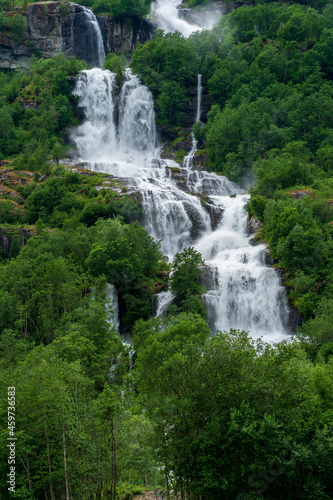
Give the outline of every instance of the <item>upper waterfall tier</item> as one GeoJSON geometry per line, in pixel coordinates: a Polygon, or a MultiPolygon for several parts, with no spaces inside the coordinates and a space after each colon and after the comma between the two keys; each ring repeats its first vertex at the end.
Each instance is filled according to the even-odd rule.
{"type": "Polygon", "coordinates": [[[74,56],[85,61],[95,67],[102,67],[104,56],[104,52],[120,54],[124,53],[131,53],[139,43],[144,43],[152,38],[154,33],[153,25],[147,20],[131,16],[123,16],[116,18],[100,15],[96,18],[89,8],[70,2],[48,1],[29,4],[27,11],[27,29],[23,37],[14,36],[6,31],[1,31],[0,42],[0,68],[13,69],[31,67],[31,58],[38,51],[42,57],[51,57],[63,52],[68,57],[74,56]]]}
{"type": "MultiPolygon", "coordinates": [[[[79,96],[79,105],[85,110],[86,122],[78,128],[74,137],[82,160],[86,161],[88,169],[109,173],[122,179],[131,191],[140,195],[144,213],[144,225],[150,235],[160,241],[163,252],[171,258],[190,244],[203,254],[206,266],[206,284],[210,289],[203,297],[211,330],[237,328],[249,330],[254,337],[263,336],[266,340],[277,341],[286,338],[286,323],[287,313],[285,295],[275,271],[265,265],[265,245],[251,246],[246,231],[246,213],[243,208],[248,198],[238,186],[225,177],[193,169],[190,154],[182,166],[170,160],[162,160],[155,148],[156,139],[153,100],[150,92],[129,70],[125,73],[122,89],[117,96],[115,86],[115,75],[106,70],[95,69],[81,72],[74,92],[79,96]]],[[[157,310],[163,312],[172,298],[162,292],[157,310]]],[[[201,81],[198,77],[198,104],[200,93],[201,81]]],[[[191,154],[195,154],[195,139],[191,154]]],[[[197,119],[201,118],[198,110],[197,119]]]]}
{"type": "Polygon", "coordinates": [[[152,13],[158,28],[166,32],[179,32],[186,38],[195,32],[204,29],[212,29],[214,25],[218,22],[220,16],[225,9],[224,5],[220,4],[200,6],[200,11],[182,8],[183,0],[157,0],[152,3],[151,8],[152,13]]]}
{"type": "Polygon", "coordinates": [[[84,109],[86,120],[75,132],[74,140],[81,157],[88,161],[108,162],[111,157],[120,159],[129,154],[145,153],[154,151],[156,138],[155,119],[152,96],[148,89],[140,83],[137,77],[133,75],[129,69],[125,71],[124,82],[121,92],[120,97],[115,95],[115,75],[108,70],[104,71],[94,68],[95,69],[82,71],[77,80],[74,92],[79,98],[79,106],[84,109]],[[119,116],[117,124],[116,116],[119,116]]]}
{"type": "Polygon", "coordinates": [[[96,55],[96,59],[92,61],[93,66],[102,67],[104,62],[105,54],[104,45],[102,36],[100,28],[96,17],[93,12],[89,9],[82,6],[82,13],[86,20],[87,26],[87,35],[88,53],[96,55]]]}
{"type": "Polygon", "coordinates": [[[190,24],[185,20],[180,18],[179,13],[179,7],[183,0],[158,0],[152,4],[151,8],[152,12],[155,16],[158,27],[166,32],[170,32],[179,31],[183,36],[188,37],[194,32],[202,29],[203,28],[195,24],[190,24]]]}

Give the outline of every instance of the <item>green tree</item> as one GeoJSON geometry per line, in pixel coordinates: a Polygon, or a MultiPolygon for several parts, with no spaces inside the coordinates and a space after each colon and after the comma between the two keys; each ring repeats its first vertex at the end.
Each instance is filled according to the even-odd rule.
{"type": "Polygon", "coordinates": [[[11,154],[13,151],[13,149],[16,133],[14,122],[9,107],[3,106],[5,107],[0,108],[0,148],[3,154],[11,154]]]}
{"type": "Polygon", "coordinates": [[[181,119],[182,115],[185,105],[186,91],[181,85],[176,82],[165,82],[161,87],[161,91],[158,98],[158,103],[161,113],[161,117],[163,121],[167,124],[172,125],[178,124],[181,119]]]}
{"type": "Polygon", "coordinates": [[[121,83],[122,75],[124,71],[127,62],[125,57],[122,53],[121,56],[116,55],[118,54],[113,53],[109,53],[106,57],[103,64],[103,69],[108,70],[116,74],[117,80],[117,84],[120,85],[121,83]]]}
{"type": "Polygon", "coordinates": [[[156,279],[162,256],[159,243],[154,241],[138,223],[124,224],[120,218],[104,220],[100,219],[96,225],[98,237],[98,242],[94,243],[86,262],[86,266],[94,276],[105,275],[108,281],[116,286],[120,297],[121,306],[125,308],[124,321],[127,326],[132,326],[135,321],[140,318],[147,319],[151,312],[151,299],[154,292],[154,279],[156,279]]]}
{"type": "Polygon", "coordinates": [[[182,300],[191,295],[196,295],[200,293],[201,289],[198,279],[203,271],[202,266],[205,264],[200,253],[196,251],[193,247],[189,247],[182,252],[175,255],[172,266],[173,272],[170,278],[170,287],[172,291],[176,296],[176,298],[182,300]]]}
{"type": "Polygon", "coordinates": [[[96,0],[93,4],[93,9],[96,14],[101,13],[110,13],[113,17],[117,17],[125,15],[135,16],[140,17],[145,17],[149,12],[150,3],[145,0],[140,0],[136,1],[132,0],[111,0],[109,3],[104,0],[96,0]]]}

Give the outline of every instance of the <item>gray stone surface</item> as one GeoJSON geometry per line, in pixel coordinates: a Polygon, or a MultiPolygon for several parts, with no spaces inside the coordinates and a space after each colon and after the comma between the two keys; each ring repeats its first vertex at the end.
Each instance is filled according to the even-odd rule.
{"type": "Polygon", "coordinates": [[[98,21],[102,35],[106,53],[115,52],[116,54],[129,53],[133,51],[138,43],[143,43],[153,37],[154,31],[155,28],[147,21],[132,17],[124,17],[117,19],[104,16],[98,16],[98,21]]]}
{"type": "MultiPolygon", "coordinates": [[[[52,2],[41,2],[30,5],[27,14],[28,27],[25,35],[18,40],[10,33],[0,32],[0,68],[6,68],[11,69],[29,67],[32,55],[50,57],[62,53],[69,57],[73,56],[85,60],[93,66],[96,62],[96,41],[93,31],[82,6],[74,3],[66,3],[52,2]]],[[[105,52],[128,53],[132,52],[138,43],[142,43],[153,37],[154,29],[150,23],[130,16],[119,19],[114,19],[99,15],[98,20],[101,30],[104,44],[105,52]]]]}

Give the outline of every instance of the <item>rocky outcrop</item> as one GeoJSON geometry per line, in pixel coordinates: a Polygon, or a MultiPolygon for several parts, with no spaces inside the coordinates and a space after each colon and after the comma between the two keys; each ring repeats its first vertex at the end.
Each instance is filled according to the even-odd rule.
{"type": "Polygon", "coordinates": [[[247,231],[249,235],[252,235],[257,233],[263,226],[261,222],[255,217],[252,217],[247,219],[247,231]]]}
{"type": "Polygon", "coordinates": [[[312,189],[310,188],[306,188],[308,189],[305,189],[291,190],[287,192],[295,199],[301,199],[307,196],[312,194],[312,189]]]}
{"type": "Polygon", "coordinates": [[[203,271],[201,275],[199,277],[199,283],[203,286],[208,290],[213,290],[218,288],[218,279],[216,273],[216,268],[210,266],[205,264],[202,269],[203,271]]]}
{"type": "Polygon", "coordinates": [[[16,40],[10,33],[0,32],[0,68],[9,69],[21,68],[28,67],[29,65],[30,58],[34,55],[34,51],[31,42],[27,36],[24,37],[24,39],[16,40]]]}
{"type": "Polygon", "coordinates": [[[294,333],[295,331],[296,333],[297,328],[301,327],[303,322],[303,319],[301,315],[296,307],[289,304],[289,311],[288,322],[287,326],[289,330],[290,331],[294,333]]]}
{"type": "Polygon", "coordinates": [[[9,254],[13,238],[19,238],[21,246],[25,245],[30,237],[34,236],[34,233],[25,228],[9,229],[4,228],[0,228],[0,249],[4,251],[6,255],[9,254]]]}
{"type": "Polygon", "coordinates": [[[154,33],[154,29],[152,25],[145,20],[134,17],[124,17],[116,19],[105,16],[98,16],[98,21],[102,35],[106,53],[113,52],[117,54],[128,53],[133,51],[138,43],[143,43],[152,38],[154,33]]]}
{"type": "Polygon", "coordinates": [[[208,154],[199,150],[195,153],[195,154],[193,158],[193,165],[196,169],[201,170],[205,170],[205,165],[208,161],[208,154]]]}
{"type": "MultiPolygon", "coordinates": [[[[192,127],[195,121],[197,109],[197,86],[188,89],[187,94],[187,98],[185,110],[182,121],[182,127],[192,127]]],[[[208,95],[207,88],[204,84],[202,88],[201,107],[201,115],[200,120],[203,122],[207,122],[207,115],[211,108],[211,99],[208,95]]]]}
{"type": "MultiPolygon", "coordinates": [[[[142,495],[135,495],[133,499],[134,500],[158,500],[160,499],[160,495],[156,492],[150,491],[152,492],[148,492],[142,495]]],[[[173,497],[171,498],[176,498],[174,497],[173,497]]]]}
{"type": "Polygon", "coordinates": [[[208,196],[201,196],[201,201],[204,207],[208,213],[210,217],[211,222],[212,230],[214,230],[218,227],[222,220],[224,210],[221,206],[216,206],[213,202],[208,196]]]}
{"type": "MultiPolygon", "coordinates": [[[[75,3],[51,2],[41,2],[30,5],[26,14],[28,25],[26,33],[18,39],[10,33],[0,32],[0,68],[6,68],[10,69],[28,67],[32,56],[50,57],[62,53],[69,57],[73,56],[85,60],[93,66],[96,62],[96,34],[87,14],[88,9],[75,3]]],[[[115,52],[119,54],[125,51],[132,52],[137,43],[145,41],[153,37],[153,28],[148,22],[132,17],[124,17],[120,19],[113,19],[105,16],[101,16],[97,19],[101,29],[104,44],[105,52],[115,52]]]]}

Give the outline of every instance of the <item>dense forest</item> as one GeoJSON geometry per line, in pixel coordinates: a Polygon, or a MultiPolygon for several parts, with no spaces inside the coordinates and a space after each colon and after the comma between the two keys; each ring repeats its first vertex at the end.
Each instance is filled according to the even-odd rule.
{"type": "MultiPolygon", "coordinates": [[[[153,93],[159,128],[174,138],[170,151],[186,136],[184,120],[188,102],[200,72],[209,108],[207,119],[192,126],[205,167],[244,186],[252,195],[245,209],[262,224],[255,240],[265,242],[287,289],[289,305],[298,309],[303,322],[288,342],[272,345],[251,338],[246,331],[230,330],[211,335],[201,297],[205,290],[199,279],[205,262],[199,252],[190,246],[168,263],[157,242],[144,230],[142,203],[120,180],[107,176],[108,189],[102,188],[106,175],[68,166],[62,161],[74,147],[69,143],[70,130],[82,121],[73,92],[76,75],[88,64],[61,54],[52,58],[34,58],[29,69],[0,72],[0,242],[0,286],[0,408],[0,499],[17,498],[29,500],[131,499],[148,488],[160,491],[160,497],[200,500],[258,499],[321,500],[333,498],[333,102],[333,3],[317,0],[293,3],[239,2],[232,12],[222,16],[213,29],[196,32],[186,39],[179,33],[156,32],[152,40],[136,47],[129,65],[153,93]],[[152,296],[169,288],[176,297],[166,317],[153,317],[152,296]],[[8,430],[16,434],[15,492],[9,491],[8,430]],[[110,292],[117,289],[121,327],[131,342],[123,342],[112,319],[110,292]],[[15,402],[15,420],[8,414],[15,402]]],[[[148,16],[151,4],[145,0],[84,0],[80,3],[108,16],[148,16]]],[[[25,35],[27,1],[1,1],[0,30],[18,38],[25,35]]],[[[103,67],[116,73],[119,85],[127,58],[109,53],[103,67]]],[[[192,0],[186,6],[210,3],[192,0]]]]}

